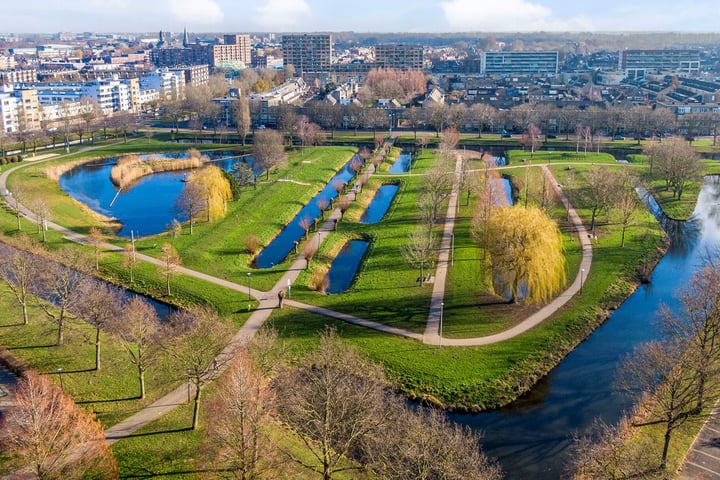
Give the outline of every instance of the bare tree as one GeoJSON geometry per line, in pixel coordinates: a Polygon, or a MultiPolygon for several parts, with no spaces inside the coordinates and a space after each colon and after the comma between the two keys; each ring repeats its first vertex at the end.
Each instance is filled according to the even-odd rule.
{"type": "Polygon", "coordinates": [[[304,230],[305,234],[305,239],[307,240],[308,238],[310,226],[312,225],[312,220],[308,217],[303,217],[299,222],[299,226],[304,230]]]}
{"type": "Polygon", "coordinates": [[[390,399],[385,406],[390,412],[388,425],[374,435],[367,437],[364,445],[365,461],[380,477],[398,480],[433,479],[460,480],[499,480],[502,476],[499,466],[487,458],[481,451],[479,436],[467,429],[451,423],[444,412],[436,409],[420,408],[413,408],[396,399],[390,399]]]}
{"type": "Polygon", "coordinates": [[[95,328],[95,370],[100,370],[101,331],[106,329],[116,317],[122,316],[122,293],[119,289],[104,282],[98,282],[90,281],[84,283],[81,287],[80,297],[75,310],[76,314],[83,320],[95,328]]]}
{"type": "Polygon", "coordinates": [[[718,384],[720,349],[720,269],[716,266],[705,266],[691,278],[689,285],[680,293],[680,308],[675,313],[665,306],[660,310],[663,329],[670,337],[684,342],[687,350],[691,352],[690,357],[694,362],[697,390],[695,410],[701,412],[706,399],[715,395],[718,384]]]}
{"type": "Polygon", "coordinates": [[[329,206],[329,202],[327,198],[326,197],[322,197],[318,199],[317,203],[316,203],[318,208],[320,209],[321,215],[322,220],[324,220],[324,214],[327,209],[329,206]]]}
{"type": "Polygon", "coordinates": [[[70,479],[101,478],[118,479],[118,466],[106,441],[101,423],[74,404],[72,400],[47,378],[27,370],[18,383],[14,404],[7,409],[0,435],[0,442],[14,469],[29,469],[37,479],[70,479]]]}
{"type": "Polygon", "coordinates": [[[235,118],[237,129],[242,141],[242,145],[245,145],[247,135],[250,133],[251,125],[252,121],[250,113],[249,102],[247,97],[241,95],[235,105],[235,118]]]}
{"type": "Polygon", "coordinates": [[[437,222],[439,209],[441,204],[451,192],[454,177],[454,173],[450,171],[449,166],[441,158],[435,165],[426,171],[421,186],[421,197],[426,198],[429,204],[432,208],[432,220],[433,224],[437,222]]]}
{"type": "Polygon", "coordinates": [[[675,198],[679,200],[687,187],[701,178],[704,167],[696,150],[688,143],[676,136],[662,143],[653,143],[651,147],[645,148],[651,159],[652,171],[655,177],[663,179],[666,184],[666,189],[672,189],[675,198]]]}
{"type": "Polygon", "coordinates": [[[124,248],[122,254],[122,262],[124,267],[128,269],[130,283],[134,283],[134,270],[137,263],[137,259],[133,244],[129,242],[124,248]]]}
{"type": "Polygon", "coordinates": [[[599,214],[610,206],[613,193],[613,188],[612,175],[610,171],[607,167],[601,167],[591,171],[589,180],[585,188],[578,192],[580,203],[591,211],[591,230],[594,236],[596,230],[597,218],[599,214]]]}
{"type": "Polygon", "coordinates": [[[89,280],[84,273],[79,272],[76,268],[82,268],[79,262],[79,256],[74,250],[64,249],[58,256],[69,259],[73,268],[67,267],[53,261],[47,262],[39,275],[34,287],[37,293],[51,299],[52,303],[38,299],[38,304],[50,319],[57,324],[57,338],[56,345],[62,345],[64,340],[64,328],[67,317],[77,306],[81,298],[82,285],[89,280]]]}
{"type": "Polygon", "coordinates": [[[625,236],[627,229],[631,224],[637,212],[640,210],[641,204],[640,198],[635,190],[635,184],[639,181],[626,169],[612,174],[611,194],[609,198],[610,205],[613,210],[617,212],[622,229],[621,240],[621,247],[625,247],[625,236]]]}
{"type": "Polygon", "coordinates": [[[535,151],[540,144],[541,140],[541,134],[540,130],[534,123],[530,123],[527,128],[522,137],[521,141],[524,146],[531,148],[531,159],[533,156],[535,151]]]}
{"type": "Polygon", "coordinates": [[[296,106],[289,104],[282,104],[277,107],[277,119],[278,130],[282,132],[285,137],[286,135],[288,144],[293,145],[293,138],[296,127],[297,119],[296,106]]]}
{"type": "Polygon", "coordinates": [[[417,139],[417,130],[424,125],[425,115],[423,111],[418,107],[414,106],[409,108],[404,111],[402,117],[408,126],[413,130],[414,134],[414,139],[417,139]]]}
{"type": "Polygon", "coordinates": [[[285,160],[286,156],[285,154],[282,135],[277,131],[269,129],[264,129],[257,132],[253,135],[253,156],[256,167],[266,171],[266,179],[269,179],[269,172],[271,168],[278,165],[285,160]]]}
{"type": "Polygon", "coordinates": [[[619,372],[619,386],[632,394],[637,395],[638,392],[643,395],[642,404],[647,405],[648,419],[639,426],[661,424],[664,429],[664,441],[660,464],[661,470],[666,468],[672,434],[694,415],[697,399],[697,376],[694,366],[696,362],[690,357],[691,353],[685,349],[682,342],[671,340],[663,342],[650,342],[637,347],[633,353],[624,363],[619,372]]]}
{"type": "Polygon", "coordinates": [[[99,271],[100,247],[103,241],[103,235],[101,230],[97,227],[91,227],[89,231],[88,238],[88,243],[93,247],[95,263],[95,271],[99,271]]]}
{"type": "Polygon", "coordinates": [[[432,264],[435,256],[435,240],[434,236],[420,229],[417,229],[408,235],[408,243],[401,247],[401,252],[406,262],[412,266],[420,270],[419,286],[424,285],[424,270],[432,264]]]}
{"type": "Polygon", "coordinates": [[[41,268],[36,253],[37,245],[29,238],[22,242],[29,248],[29,252],[6,246],[2,246],[2,254],[0,262],[0,276],[21,307],[24,326],[28,324],[28,303],[34,285],[38,280],[38,276],[41,268]]]}
{"type": "Polygon", "coordinates": [[[588,433],[580,436],[574,436],[569,455],[570,461],[567,466],[564,478],[571,478],[575,480],[616,480],[636,478],[642,478],[643,474],[654,470],[654,465],[651,457],[653,449],[639,441],[628,441],[634,430],[631,418],[624,417],[616,425],[609,425],[600,420],[595,420],[588,433]]]}
{"type": "Polygon", "coordinates": [[[295,461],[307,468],[322,475],[324,480],[330,480],[338,471],[363,468],[358,465],[339,466],[339,461],[361,446],[363,440],[379,432],[387,421],[388,412],[386,408],[386,383],[382,369],[365,359],[354,349],[342,343],[332,329],[321,336],[319,346],[308,354],[297,367],[286,370],[276,377],[275,386],[279,412],[283,420],[295,430],[311,453],[312,462],[289,453],[295,461]]]}
{"type": "Polygon", "coordinates": [[[317,242],[312,241],[306,243],[303,249],[302,254],[306,261],[306,271],[309,267],[310,263],[312,259],[318,251],[318,247],[317,242]]]}
{"type": "Polygon", "coordinates": [[[245,351],[239,351],[219,381],[218,392],[208,407],[210,412],[205,443],[210,447],[215,454],[211,460],[213,466],[226,471],[234,478],[242,480],[254,480],[278,475],[277,468],[280,460],[275,453],[278,449],[271,435],[272,410],[274,406],[274,397],[267,378],[259,370],[245,351]]]}
{"type": "Polygon", "coordinates": [[[175,206],[178,212],[186,216],[190,227],[189,232],[192,236],[195,221],[200,214],[206,209],[207,201],[206,189],[199,182],[187,181],[181,193],[176,202],[175,206]]]}
{"type": "Polygon", "coordinates": [[[164,348],[178,370],[187,374],[188,381],[194,385],[194,404],[192,424],[193,429],[198,428],[201,395],[202,387],[217,375],[220,368],[226,361],[219,355],[226,342],[231,335],[230,325],[219,317],[215,311],[209,306],[191,308],[175,312],[169,320],[167,332],[163,337],[165,339],[164,348]]]}
{"type": "Polygon", "coordinates": [[[319,143],[322,134],[319,126],[311,121],[306,115],[301,115],[297,117],[295,128],[295,132],[300,140],[301,148],[301,155],[304,154],[304,150],[305,146],[319,143]]]}
{"type": "Polygon", "coordinates": [[[146,395],[145,382],[145,371],[156,363],[158,356],[158,343],[161,330],[161,324],[156,312],[149,303],[138,296],[133,296],[122,307],[124,314],[120,316],[116,316],[108,326],[110,332],[120,343],[128,354],[130,362],[137,368],[140,391],[140,398],[144,399],[146,395]]]}
{"type": "Polygon", "coordinates": [[[179,254],[175,248],[169,243],[162,244],[160,258],[163,263],[161,268],[162,274],[165,278],[166,282],[166,292],[167,296],[171,296],[170,282],[171,278],[176,275],[182,262],[179,254]]]}
{"type": "Polygon", "coordinates": [[[496,115],[496,111],[495,108],[487,104],[481,103],[475,103],[470,107],[469,114],[471,121],[478,129],[478,138],[482,138],[482,132],[486,130],[491,126],[496,115]]]}

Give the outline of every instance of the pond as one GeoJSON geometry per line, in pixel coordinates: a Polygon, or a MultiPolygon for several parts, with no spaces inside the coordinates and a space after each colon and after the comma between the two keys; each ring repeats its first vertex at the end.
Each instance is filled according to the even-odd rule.
{"type": "Polygon", "coordinates": [[[305,217],[311,221],[320,216],[321,211],[317,203],[321,201],[329,201],[339,196],[334,186],[338,182],[348,183],[355,175],[350,166],[353,159],[360,156],[355,155],[327,184],[317,195],[300,210],[297,214],[260,253],[255,260],[255,266],[262,269],[271,268],[283,261],[294,247],[296,241],[299,241],[305,235],[305,231],[300,224],[305,217]]]}
{"type": "MultiPolygon", "coordinates": [[[[93,210],[105,216],[117,219],[123,225],[117,235],[123,237],[130,237],[132,232],[137,237],[157,234],[167,230],[174,218],[183,223],[187,218],[175,209],[175,203],[185,185],[182,181],[187,171],[164,172],[143,177],[127,189],[119,190],[110,180],[110,171],[117,162],[117,157],[113,157],[75,167],[61,176],[59,183],[61,188],[74,199],[85,204],[93,210]]],[[[203,153],[211,156],[214,164],[225,170],[230,171],[237,157],[232,157],[230,152],[203,153]]],[[[179,158],[184,154],[163,154],[169,158],[179,158]]],[[[244,157],[251,165],[253,159],[244,157]]]]}
{"type": "Polygon", "coordinates": [[[327,274],[329,283],[326,293],[331,294],[336,294],[341,293],[348,289],[352,283],[355,277],[360,264],[370,243],[364,240],[351,240],[346,243],[333,261],[327,274]]]}
{"type": "Polygon", "coordinates": [[[691,222],[663,222],[672,241],[670,250],[658,264],[651,276],[649,284],[643,285],[620,306],[606,322],[572,352],[545,378],[536,385],[530,393],[507,407],[475,416],[451,414],[451,419],[458,424],[469,426],[483,435],[483,449],[489,456],[498,458],[509,480],[535,478],[558,479],[568,458],[568,450],[573,432],[586,432],[596,417],[614,424],[631,405],[631,400],[613,388],[616,372],[622,361],[638,344],[655,339],[659,336],[656,323],[658,309],[662,303],[672,308],[677,308],[676,294],[685,286],[700,264],[707,247],[716,247],[720,241],[720,177],[706,177],[691,222]]]}
{"type": "Polygon", "coordinates": [[[412,161],[412,154],[408,153],[401,153],[397,159],[389,169],[388,172],[391,173],[405,173],[409,171],[411,167],[412,161]]]}
{"type": "Polygon", "coordinates": [[[380,186],[375,195],[360,219],[360,223],[365,224],[373,224],[379,222],[387,212],[399,188],[399,184],[388,184],[380,186]]]}

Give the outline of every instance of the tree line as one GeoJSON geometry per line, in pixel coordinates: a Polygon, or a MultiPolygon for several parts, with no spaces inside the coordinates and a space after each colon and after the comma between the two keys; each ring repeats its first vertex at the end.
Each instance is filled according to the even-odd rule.
{"type": "Polygon", "coordinates": [[[618,370],[616,387],[631,395],[636,401],[636,407],[616,425],[608,425],[598,420],[589,434],[576,437],[569,473],[574,479],[618,479],[645,478],[663,474],[667,468],[672,440],[683,425],[693,423],[699,428],[720,391],[720,269],[715,254],[708,254],[703,265],[679,295],[679,307],[675,311],[664,305],[660,313],[659,327],[662,334],[660,339],[638,346],[618,370]],[[656,426],[656,435],[661,437],[658,442],[649,443],[638,440],[639,430],[650,428],[656,426]]]}
{"type": "MultiPolygon", "coordinates": [[[[69,318],[81,320],[95,328],[95,370],[102,369],[101,339],[121,345],[137,371],[138,399],[146,395],[144,377],[164,356],[190,385],[193,396],[192,428],[197,429],[202,418],[208,419],[204,452],[211,452],[199,460],[201,468],[236,478],[279,478],[294,464],[329,479],[346,470],[371,470],[384,478],[500,479],[500,469],[480,451],[478,436],[451,424],[442,412],[411,406],[393,392],[393,387],[381,369],[345,343],[331,329],[319,334],[318,347],[296,359],[272,330],[262,331],[250,344],[231,355],[222,353],[232,333],[231,324],[209,307],[193,307],[177,311],[161,322],[152,306],[139,296],[125,297],[121,290],[88,277],[92,264],[81,270],[79,259],[73,270],[46,260],[39,253],[2,246],[2,279],[24,312],[30,301],[40,305],[60,332],[69,318]],[[282,426],[289,428],[301,439],[309,456],[278,441],[277,431],[282,426]],[[201,415],[201,395],[208,383],[217,381],[215,391],[207,400],[208,414],[201,415]],[[51,300],[41,300],[36,295],[52,287],[51,300]]],[[[39,478],[118,478],[117,465],[106,443],[100,423],[73,403],[72,399],[45,376],[26,369],[19,380],[16,403],[5,413],[0,441],[9,466],[17,471],[30,470],[39,478]]],[[[68,250],[61,253],[65,261],[73,254],[68,250]]]]}

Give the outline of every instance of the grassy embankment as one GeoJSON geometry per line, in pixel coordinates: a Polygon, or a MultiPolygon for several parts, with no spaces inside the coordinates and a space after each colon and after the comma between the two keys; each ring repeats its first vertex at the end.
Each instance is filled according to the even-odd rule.
{"type": "MultiPolygon", "coordinates": [[[[642,215],[638,224],[629,230],[626,248],[620,248],[619,227],[610,223],[601,225],[595,247],[597,254],[582,296],[574,299],[560,312],[543,325],[509,341],[486,347],[451,348],[431,348],[416,342],[368,331],[303,312],[277,312],[273,314],[274,323],[285,335],[298,343],[298,348],[310,348],[316,331],[326,324],[335,325],[350,342],[358,345],[376,360],[382,362],[402,390],[414,396],[431,395],[444,404],[491,408],[511,401],[550,369],[601,321],[602,309],[616,307],[632,289],[636,276],[635,267],[644,265],[647,258],[654,256],[661,234],[655,221],[648,215],[642,215]]],[[[293,298],[325,306],[415,331],[423,331],[428,311],[429,286],[419,287],[415,282],[418,272],[404,264],[399,251],[408,231],[416,226],[415,208],[419,178],[401,175],[382,179],[402,181],[400,192],[386,218],[379,224],[367,226],[347,222],[340,224],[342,239],[328,241],[320,253],[320,262],[328,263],[347,237],[361,235],[372,239],[373,245],[352,288],[341,295],[322,297],[308,288],[310,275],[301,276],[293,290],[293,298]]],[[[455,265],[451,269],[445,309],[444,333],[450,336],[465,337],[483,335],[507,328],[527,313],[526,306],[487,303],[486,278],[481,272],[480,251],[468,235],[472,206],[461,206],[456,233],[455,265]]],[[[577,273],[580,252],[577,240],[566,234],[569,279],[577,273]]],[[[420,172],[430,164],[430,153],[417,159],[412,171],[420,172]]],[[[348,220],[359,217],[363,207],[358,206],[348,212],[348,220]]],[[[611,161],[611,156],[589,156],[586,162],[611,161]]],[[[539,177],[534,168],[530,184],[540,185],[539,177]]],[[[543,161],[568,161],[560,155],[547,157],[543,161]]],[[[564,213],[555,205],[553,214],[560,220],[564,219],[564,213]]],[[[523,170],[508,170],[504,173],[524,176],[523,170]]],[[[561,178],[565,169],[559,166],[554,171],[561,178]]],[[[580,213],[589,223],[589,212],[580,209],[580,213]]],[[[369,185],[381,182],[379,174],[369,185]]],[[[581,183],[584,174],[575,170],[581,183]]],[[[511,155],[511,166],[516,163],[511,155]]]]}

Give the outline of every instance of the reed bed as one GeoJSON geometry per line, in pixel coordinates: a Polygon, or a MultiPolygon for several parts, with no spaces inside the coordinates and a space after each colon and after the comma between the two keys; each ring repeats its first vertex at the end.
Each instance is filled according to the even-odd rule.
{"type": "Polygon", "coordinates": [[[116,186],[122,189],[130,185],[142,177],[156,173],[171,171],[195,169],[201,167],[209,158],[202,155],[196,150],[191,150],[187,158],[176,159],[163,157],[154,155],[149,157],[144,158],[137,155],[125,155],[120,158],[115,166],[111,169],[110,178],[111,182],[116,186]]]}

